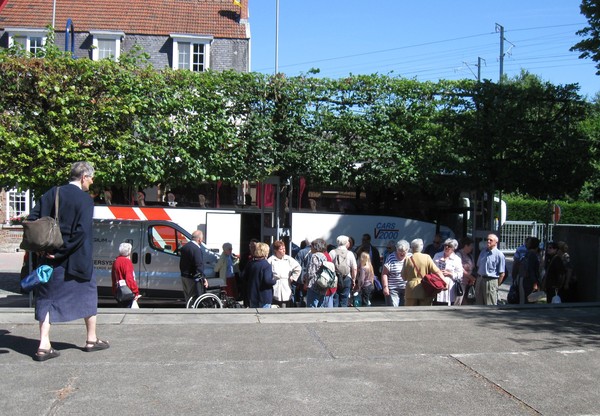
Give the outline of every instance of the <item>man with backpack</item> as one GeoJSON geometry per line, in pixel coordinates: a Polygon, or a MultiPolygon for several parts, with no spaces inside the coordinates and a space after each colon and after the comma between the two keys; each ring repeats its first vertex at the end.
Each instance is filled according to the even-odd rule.
{"type": "Polygon", "coordinates": [[[349,301],[351,290],[355,283],[357,274],[357,262],[353,252],[348,250],[349,242],[349,236],[341,235],[337,237],[336,242],[337,248],[329,252],[329,254],[335,267],[335,271],[338,279],[338,286],[337,291],[334,295],[333,304],[334,307],[347,307],[349,301]]]}

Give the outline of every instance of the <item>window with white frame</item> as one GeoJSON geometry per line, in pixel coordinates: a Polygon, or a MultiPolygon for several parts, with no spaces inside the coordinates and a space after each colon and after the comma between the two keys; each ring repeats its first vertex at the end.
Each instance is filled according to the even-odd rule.
{"type": "Polygon", "coordinates": [[[103,59],[110,59],[116,61],[120,58],[121,43],[125,35],[125,32],[105,31],[96,30],[98,31],[89,31],[93,38],[92,41],[93,48],[92,49],[92,60],[97,61],[103,59]]]}
{"type": "Polygon", "coordinates": [[[21,45],[24,51],[28,51],[30,54],[35,56],[42,52],[47,38],[47,31],[44,29],[34,29],[12,28],[6,28],[5,30],[8,34],[9,48],[17,44],[21,45]]]}
{"type": "Polygon", "coordinates": [[[30,207],[30,195],[29,191],[17,191],[15,188],[10,190],[6,191],[6,212],[8,213],[8,217],[6,218],[7,224],[12,219],[20,217],[29,213],[30,207]]]}
{"type": "Polygon", "coordinates": [[[189,70],[197,72],[203,72],[209,68],[210,56],[210,44],[213,40],[213,36],[181,35],[171,34],[173,45],[172,68],[177,69],[189,70]]]}

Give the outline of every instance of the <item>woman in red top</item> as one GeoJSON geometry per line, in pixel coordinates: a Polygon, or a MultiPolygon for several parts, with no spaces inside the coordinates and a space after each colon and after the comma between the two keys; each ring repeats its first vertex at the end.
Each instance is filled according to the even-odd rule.
{"type": "Polygon", "coordinates": [[[119,307],[131,308],[133,302],[137,300],[142,295],[139,295],[139,289],[135,280],[134,266],[130,258],[132,247],[131,243],[121,243],[119,247],[119,256],[113,261],[111,276],[112,274],[112,289],[113,295],[115,295],[117,286],[119,280],[125,280],[126,284],[131,290],[135,296],[134,300],[123,302],[119,302],[119,307]]]}

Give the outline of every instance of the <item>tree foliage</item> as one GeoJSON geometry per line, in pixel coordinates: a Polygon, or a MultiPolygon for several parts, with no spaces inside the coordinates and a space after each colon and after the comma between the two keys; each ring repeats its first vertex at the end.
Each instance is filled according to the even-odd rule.
{"type": "Polygon", "coordinates": [[[521,192],[540,198],[558,198],[566,193],[575,196],[591,172],[591,141],[581,127],[581,121],[586,119],[589,105],[579,98],[576,85],[555,86],[527,73],[502,84],[486,82],[476,86],[473,95],[477,111],[467,114],[473,118],[463,136],[463,146],[459,148],[474,173],[473,178],[483,189],[488,183],[505,192],[521,192]]]}
{"type": "Polygon", "coordinates": [[[238,183],[244,180],[263,180],[270,176],[305,177],[310,184],[355,189],[381,190],[411,187],[436,196],[471,189],[489,189],[490,184],[503,191],[517,191],[544,198],[577,193],[590,171],[597,140],[597,130],[586,124],[592,107],[580,98],[575,85],[555,86],[526,73],[501,85],[488,82],[460,81],[421,82],[382,75],[359,75],[338,79],[318,78],[308,75],[293,77],[252,73],[220,72],[158,71],[138,61],[144,58],[134,54],[122,57],[121,62],[75,60],[56,52],[42,58],[17,56],[9,51],[0,54],[0,155],[0,186],[40,191],[64,179],[71,161],[86,159],[97,167],[97,184],[147,187],[159,184],[190,188],[205,180],[238,183]]]}
{"type": "Polygon", "coordinates": [[[581,12],[588,20],[589,25],[575,33],[585,38],[573,46],[570,50],[582,52],[579,57],[583,59],[588,58],[597,63],[596,67],[598,70],[595,75],[600,75],[600,3],[596,0],[582,0],[580,7],[581,12]]]}

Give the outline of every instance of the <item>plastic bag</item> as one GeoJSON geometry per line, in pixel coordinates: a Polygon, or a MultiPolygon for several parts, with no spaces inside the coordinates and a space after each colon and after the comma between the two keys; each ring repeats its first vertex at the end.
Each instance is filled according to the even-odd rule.
{"type": "Polygon", "coordinates": [[[51,277],[53,272],[53,268],[48,265],[42,265],[37,268],[20,282],[21,287],[23,291],[28,292],[32,290],[36,287],[40,285],[48,282],[51,277]]]}
{"type": "Polygon", "coordinates": [[[532,303],[536,303],[539,302],[547,297],[545,292],[543,291],[535,291],[531,293],[530,293],[527,298],[528,302],[532,303]]]}

